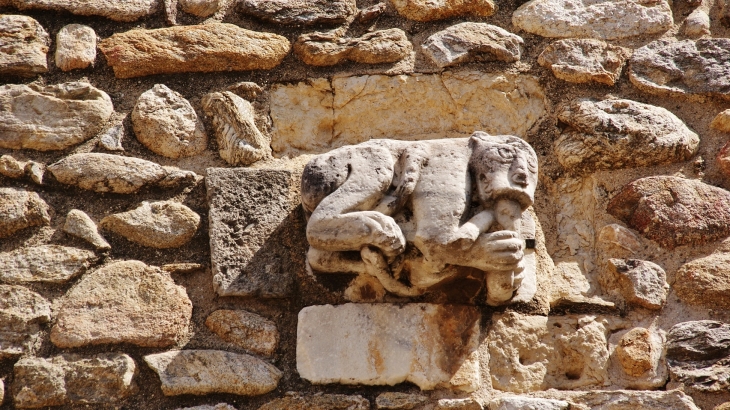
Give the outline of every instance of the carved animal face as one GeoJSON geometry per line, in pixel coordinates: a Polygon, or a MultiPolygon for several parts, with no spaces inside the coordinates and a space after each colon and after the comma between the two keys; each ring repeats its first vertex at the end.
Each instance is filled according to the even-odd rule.
{"type": "Polygon", "coordinates": [[[537,182],[537,158],[535,152],[525,141],[513,136],[491,136],[482,132],[477,132],[472,135],[469,143],[472,150],[470,162],[470,168],[474,177],[480,202],[485,205],[491,204],[499,198],[508,198],[519,202],[523,209],[532,205],[537,182]]]}

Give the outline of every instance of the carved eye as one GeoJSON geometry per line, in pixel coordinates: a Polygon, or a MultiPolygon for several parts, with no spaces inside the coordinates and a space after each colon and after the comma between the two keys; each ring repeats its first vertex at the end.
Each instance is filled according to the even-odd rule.
{"type": "Polygon", "coordinates": [[[488,180],[486,174],[482,174],[484,173],[480,174],[479,175],[479,180],[484,183],[488,182],[488,180]]]}

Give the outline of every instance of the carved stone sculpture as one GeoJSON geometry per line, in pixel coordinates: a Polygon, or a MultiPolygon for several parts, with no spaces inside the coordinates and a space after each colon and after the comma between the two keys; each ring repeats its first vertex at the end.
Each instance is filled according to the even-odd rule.
{"type": "Polygon", "coordinates": [[[308,216],[307,239],[309,243],[308,262],[314,271],[326,273],[353,273],[375,277],[387,291],[402,297],[416,296],[458,277],[477,274],[486,281],[488,305],[500,305],[515,299],[521,287],[525,288],[520,300],[530,300],[535,292],[535,274],[534,251],[531,260],[525,257],[525,242],[534,246],[534,222],[527,209],[532,205],[537,181],[537,157],[532,148],[521,139],[513,136],[493,136],[477,131],[469,138],[420,141],[372,140],[358,145],[342,147],[315,157],[305,167],[302,178],[302,204],[308,216]]]}

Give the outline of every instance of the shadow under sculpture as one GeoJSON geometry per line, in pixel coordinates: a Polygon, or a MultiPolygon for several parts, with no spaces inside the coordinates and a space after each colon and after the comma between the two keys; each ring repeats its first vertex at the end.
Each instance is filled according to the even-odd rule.
{"type": "Polygon", "coordinates": [[[351,273],[374,276],[389,293],[404,297],[417,296],[466,274],[474,275],[475,270],[486,285],[487,304],[495,306],[517,301],[530,301],[536,292],[534,243],[535,223],[527,209],[533,204],[537,178],[537,158],[533,148],[516,136],[493,136],[476,131],[471,137],[422,141],[373,140],[353,146],[345,146],[315,157],[306,165],[302,177],[302,203],[308,217],[307,237],[310,247],[306,258],[314,271],[325,273],[351,273]]]}

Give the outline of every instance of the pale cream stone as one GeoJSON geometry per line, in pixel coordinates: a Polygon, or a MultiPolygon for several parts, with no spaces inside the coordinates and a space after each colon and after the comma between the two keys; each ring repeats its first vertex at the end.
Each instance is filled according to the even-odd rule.
{"type": "Polygon", "coordinates": [[[640,240],[631,230],[618,224],[607,224],[599,231],[598,238],[599,243],[620,247],[632,253],[639,252],[642,248],[640,240]]]}
{"type": "Polygon", "coordinates": [[[493,0],[390,0],[393,5],[402,16],[412,20],[421,21],[429,21],[445,19],[455,17],[487,17],[491,15],[497,10],[493,0]]]}
{"type": "Polygon", "coordinates": [[[301,150],[307,152],[322,152],[328,147],[333,147],[333,133],[334,127],[333,104],[334,94],[329,80],[325,78],[316,78],[290,85],[277,84],[272,87],[270,93],[270,114],[273,125],[271,146],[275,152],[280,153],[292,150],[301,150]]]}
{"type": "Polygon", "coordinates": [[[18,231],[29,227],[47,225],[49,224],[51,219],[49,213],[50,209],[48,205],[37,193],[15,188],[8,188],[0,187],[0,238],[8,237],[18,231]]]}
{"type": "Polygon", "coordinates": [[[100,226],[141,245],[160,249],[178,247],[190,241],[197,231],[200,223],[200,216],[185,205],[172,201],[158,201],[154,202],[144,201],[136,208],[126,212],[110,215],[101,220],[100,226]]]}
{"type": "Polygon", "coordinates": [[[43,245],[34,247],[25,247],[9,252],[0,253],[0,281],[8,283],[40,282],[47,283],[64,283],[86,271],[97,258],[93,252],[81,249],[56,245],[43,245]]]}
{"type": "Polygon", "coordinates": [[[522,38],[499,27],[484,23],[465,22],[451,26],[430,36],[421,46],[423,51],[435,64],[441,68],[471,61],[500,61],[511,63],[520,60],[524,42],[522,38]]]}
{"type": "Polygon", "coordinates": [[[73,208],[67,215],[63,230],[65,232],[69,234],[85,240],[96,247],[99,250],[107,250],[112,249],[110,245],[98,231],[96,223],[84,212],[73,208]]]}
{"type": "MultiPolygon", "coordinates": [[[[19,15],[0,15],[0,75],[15,75],[27,77],[43,73],[48,71],[46,55],[50,44],[50,38],[40,23],[31,17],[19,15]]],[[[0,0],[0,6],[4,5],[0,0]]]]}
{"type": "Polygon", "coordinates": [[[87,26],[76,24],[70,24],[62,28],[58,33],[56,39],[55,63],[62,71],[69,71],[75,69],[83,69],[88,67],[94,63],[96,56],[96,35],[93,29],[87,26]]]}
{"type": "Polygon", "coordinates": [[[690,37],[699,37],[711,34],[710,29],[711,25],[710,18],[706,10],[701,7],[697,7],[685,20],[684,25],[684,34],[690,37]]]}
{"type": "Polygon", "coordinates": [[[256,354],[260,354],[266,356],[271,356],[275,351],[278,345],[279,339],[279,333],[275,323],[261,316],[242,310],[217,310],[210,314],[205,321],[206,326],[213,332],[224,340],[249,351],[256,354]]]}
{"type": "Polygon", "coordinates": [[[377,396],[376,401],[376,408],[379,410],[408,410],[413,409],[422,404],[428,401],[427,397],[422,395],[402,393],[398,392],[386,392],[377,396]]]}
{"type": "Polygon", "coordinates": [[[566,39],[556,41],[547,46],[543,52],[538,56],[538,62],[541,66],[549,68],[557,78],[574,83],[585,83],[596,82],[612,86],[618,81],[627,60],[631,55],[631,50],[626,48],[612,45],[600,40],[592,39],[566,39]]]}
{"type": "Polygon", "coordinates": [[[161,0],[86,0],[82,1],[76,0],[9,0],[12,4],[22,10],[30,9],[35,10],[64,10],[76,15],[91,16],[100,16],[108,18],[112,20],[126,22],[133,21],[156,12],[161,4],[161,0]]]}
{"type": "Polygon", "coordinates": [[[307,64],[317,66],[330,66],[346,61],[369,64],[395,63],[411,55],[413,48],[405,33],[398,28],[380,30],[368,33],[358,38],[340,37],[337,33],[317,32],[302,35],[298,38],[293,47],[298,57],[307,64]]]}
{"type": "Polygon", "coordinates": [[[24,169],[25,163],[17,160],[13,157],[9,155],[2,155],[0,158],[0,174],[6,177],[15,179],[23,177],[25,173],[24,169]]]}
{"type": "Polygon", "coordinates": [[[51,304],[40,295],[21,286],[9,285],[0,285],[0,359],[14,358],[35,352],[40,346],[43,334],[41,333],[45,324],[51,320],[51,304]]]}

